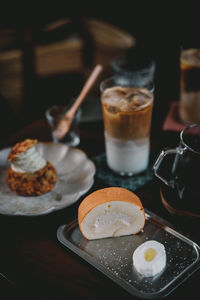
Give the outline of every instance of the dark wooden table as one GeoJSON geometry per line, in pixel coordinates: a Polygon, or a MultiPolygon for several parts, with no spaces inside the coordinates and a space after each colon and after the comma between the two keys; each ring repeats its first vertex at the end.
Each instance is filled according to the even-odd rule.
{"type": "MultiPolygon", "coordinates": [[[[77,255],[62,246],[57,240],[56,233],[58,226],[71,220],[76,213],[81,199],[70,207],[39,217],[17,217],[0,215],[1,244],[0,249],[0,267],[1,299],[35,299],[39,300],[84,299],[110,299],[111,294],[113,299],[137,299],[124,290],[87,263],[77,255]]],[[[197,220],[185,219],[172,215],[163,207],[160,197],[160,183],[155,177],[151,182],[136,191],[143,203],[144,207],[148,209],[169,221],[179,229],[185,232],[188,236],[196,241],[200,241],[199,234],[199,224],[197,220]]],[[[84,123],[80,125],[81,142],[79,148],[83,149],[87,154],[91,158],[103,152],[104,148],[103,127],[101,121],[92,123],[84,123]]],[[[50,141],[50,135],[49,128],[44,120],[39,120],[29,125],[11,136],[1,143],[1,148],[12,145],[16,142],[25,138],[37,138],[41,141],[50,141]]],[[[198,271],[166,298],[171,299],[181,299],[182,295],[188,298],[192,298],[199,293],[199,278],[200,272],[198,271]]],[[[158,154],[163,147],[176,145],[178,138],[178,133],[164,132],[156,129],[152,131],[152,149],[153,153],[158,154]]],[[[89,192],[107,186],[95,177],[95,183],[89,192]]]]}

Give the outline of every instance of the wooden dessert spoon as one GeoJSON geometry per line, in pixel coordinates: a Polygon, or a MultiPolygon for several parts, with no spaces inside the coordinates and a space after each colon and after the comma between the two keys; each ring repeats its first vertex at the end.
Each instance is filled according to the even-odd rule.
{"type": "Polygon", "coordinates": [[[96,65],[89,77],[85,83],[80,93],[74,103],[71,107],[63,116],[57,126],[55,133],[58,140],[62,139],[70,129],[73,119],[83,101],[99,76],[103,69],[102,65],[98,64],[99,65],[96,65]]]}

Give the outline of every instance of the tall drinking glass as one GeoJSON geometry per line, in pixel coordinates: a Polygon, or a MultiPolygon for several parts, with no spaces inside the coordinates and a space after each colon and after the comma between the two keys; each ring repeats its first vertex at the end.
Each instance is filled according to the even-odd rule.
{"type": "Polygon", "coordinates": [[[142,86],[134,85],[132,79],[130,84],[126,84],[129,82],[120,76],[113,76],[102,81],[100,85],[101,95],[101,99],[104,122],[105,143],[107,163],[111,170],[120,174],[130,176],[142,172],[148,168],[150,148],[150,135],[153,101],[153,84],[151,83],[147,86],[142,86]]]}

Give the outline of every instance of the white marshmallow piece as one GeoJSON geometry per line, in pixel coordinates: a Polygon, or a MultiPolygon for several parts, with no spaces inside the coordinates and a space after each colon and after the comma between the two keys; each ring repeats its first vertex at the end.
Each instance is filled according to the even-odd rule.
{"type": "Polygon", "coordinates": [[[134,252],[133,255],[133,264],[136,270],[142,275],[146,277],[150,277],[154,276],[158,274],[165,268],[166,264],[166,253],[164,245],[154,240],[149,240],[140,245],[134,252]]]}

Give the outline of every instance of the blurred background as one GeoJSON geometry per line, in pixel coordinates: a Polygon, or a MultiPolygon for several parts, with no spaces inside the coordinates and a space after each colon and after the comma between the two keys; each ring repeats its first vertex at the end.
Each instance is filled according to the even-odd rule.
{"type": "MultiPolygon", "coordinates": [[[[66,4],[64,8],[57,2],[37,6],[35,2],[31,1],[22,7],[8,3],[8,7],[2,7],[0,14],[0,135],[1,139],[28,124],[43,117],[45,109],[54,104],[66,104],[77,95],[93,67],[100,62],[104,67],[103,78],[112,73],[110,61],[118,55],[133,51],[137,47],[142,53],[155,59],[156,63],[155,82],[155,103],[153,115],[153,126],[160,128],[168,109],[170,101],[179,99],[179,61],[180,47],[183,43],[191,45],[199,43],[198,27],[198,10],[194,7],[177,7],[158,1],[134,1],[122,3],[109,2],[109,7],[99,2],[88,5],[84,0],[84,5],[74,1],[72,5],[66,4]]],[[[91,119],[101,119],[100,104],[100,96],[98,82],[84,103],[83,119],[87,121],[91,119]]]]}

